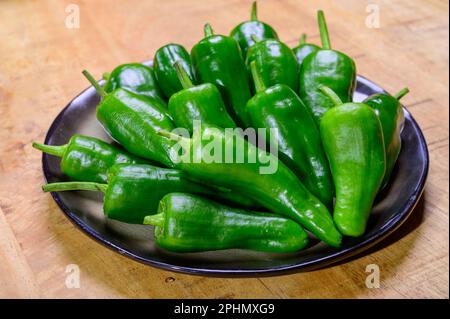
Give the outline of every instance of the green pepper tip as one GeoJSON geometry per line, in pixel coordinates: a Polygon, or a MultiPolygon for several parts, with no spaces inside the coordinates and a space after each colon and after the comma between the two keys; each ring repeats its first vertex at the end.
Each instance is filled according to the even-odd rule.
{"type": "Polygon", "coordinates": [[[402,89],[394,95],[394,99],[395,97],[398,101],[399,100],[411,91],[408,89],[410,88],[406,87],[402,89]]]}
{"type": "Polygon", "coordinates": [[[257,18],[257,1],[253,1],[251,9],[251,21],[255,21],[259,20],[257,18]]]}
{"type": "Polygon", "coordinates": [[[342,101],[340,98],[333,90],[328,87],[324,85],[320,85],[318,89],[332,101],[335,106],[338,106],[344,103],[342,101]]]}
{"type": "Polygon", "coordinates": [[[106,96],[107,94],[104,90],[94,78],[87,70],[83,70],[82,73],[96,90],[98,94],[100,94],[102,98],[106,96]]]}
{"type": "Polygon", "coordinates": [[[174,63],[173,66],[175,69],[179,80],[183,88],[186,89],[192,88],[194,86],[192,82],[187,73],[178,61],[174,63]]]}
{"type": "Polygon", "coordinates": [[[299,45],[303,45],[307,43],[306,42],[307,37],[306,33],[303,33],[300,37],[299,41],[299,45]]]}
{"type": "Polygon", "coordinates": [[[65,151],[66,147],[66,145],[57,146],[53,145],[48,145],[35,142],[33,142],[32,145],[32,147],[41,151],[47,154],[53,155],[55,156],[62,157],[65,151]]]}
{"type": "Polygon", "coordinates": [[[251,75],[252,75],[255,87],[256,92],[260,92],[265,90],[266,88],[266,87],[262,79],[260,74],[257,69],[256,62],[257,61],[252,61],[250,64],[251,75]]]}
{"type": "Polygon", "coordinates": [[[212,36],[214,35],[214,31],[212,27],[209,23],[206,23],[204,26],[204,36],[207,37],[212,36]]]}
{"type": "Polygon", "coordinates": [[[330,44],[329,34],[326,21],[325,18],[324,12],[320,9],[317,13],[317,17],[319,25],[320,35],[323,49],[327,50],[331,49],[331,42],[330,44]]]}

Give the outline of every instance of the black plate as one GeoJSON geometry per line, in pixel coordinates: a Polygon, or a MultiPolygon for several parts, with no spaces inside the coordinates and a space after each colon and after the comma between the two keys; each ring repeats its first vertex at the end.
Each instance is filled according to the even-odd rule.
{"type": "MultiPolygon", "coordinates": [[[[121,254],[143,263],[173,271],[197,274],[222,275],[238,275],[245,276],[271,274],[295,270],[310,270],[327,266],[366,250],[392,233],[408,218],[422,193],[428,170],[428,151],[422,132],[409,112],[404,108],[406,120],[402,135],[403,145],[391,183],[378,197],[369,221],[366,234],[358,239],[345,238],[342,247],[338,249],[331,248],[322,243],[318,243],[296,254],[270,254],[239,250],[230,250],[200,253],[180,254],[169,253],[155,247],[153,240],[153,228],[149,226],[131,225],[107,219],[102,214],[102,199],[99,194],[87,192],[68,192],[52,193],[53,198],[68,218],[84,232],[106,246],[121,254]]],[[[96,120],[95,112],[99,99],[92,87],[84,91],[69,103],[56,118],[50,128],[45,140],[45,144],[58,145],[65,144],[73,134],[78,133],[99,137],[107,141],[111,141],[96,120]]],[[[65,180],[59,169],[59,159],[53,156],[43,155],[43,170],[48,183],[65,180]]],[[[361,101],[368,95],[385,90],[359,75],[354,100],[361,101]]]]}

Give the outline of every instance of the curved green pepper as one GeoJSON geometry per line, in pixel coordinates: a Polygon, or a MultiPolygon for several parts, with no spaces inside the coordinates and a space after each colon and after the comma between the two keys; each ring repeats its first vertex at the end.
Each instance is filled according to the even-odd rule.
{"type": "Polygon", "coordinates": [[[184,171],[189,175],[203,182],[227,188],[244,195],[264,207],[275,213],[290,218],[299,223],[329,245],[337,247],[341,244],[341,235],[334,226],[333,220],[327,208],[314,196],[310,193],[293,172],[273,155],[250,143],[238,134],[228,134],[222,129],[209,126],[200,128],[199,134],[194,132],[193,138],[187,138],[164,131],[158,133],[177,142],[170,152],[170,156],[176,167],[184,171]],[[228,158],[236,154],[236,160],[228,158]],[[213,150],[209,141],[213,141],[213,150]],[[185,151],[180,155],[180,148],[185,151]]]}
{"type": "Polygon", "coordinates": [[[122,88],[134,93],[159,99],[163,102],[164,100],[164,96],[161,91],[156,80],[154,72],[152,68],[139,63],[129,63],[127,64],[123,64],[117,67],[110,73],[105,73],[103,77],[107,81],[104,85],[104,89],[106,93],[110,93],[117,89],[122,88]]]}
{"type": "Polygon", "coordinates": [[[72,179],[91,182],[106,182],[109,171],[113,165],[121,163],[145,163],[146,161],[101,140],[93,137],[85,136],[76,134],[72,136],[67,144],[58,146],[52,145],[47,145],[33,142],[32,146],[37,149],[51,155],[61,157],[60,167],[62,172],[72,179]]]}
{"type": "Polygon", "coordinates": [[[263,252],[288,253],[295,252],[304,248],[308,242],[307,233],[297,224],[291,220],[271,214],[254,212],[238,209],[234,209],[194,195],[178,193],[172,193],[165,196],[160,202],[157,214],[148,216],[144,219],[144,224],[155,226],[155,240],[158,246],[171,252],[194,252],[237,248],[254,250],[263,252]]]}
{"type": "Polygon", "coordinates": [[[270,87],[277,84],[284,84],[288,86],[293,90],[297,90],[298,86],[298,63],[292,50],[286,45],[278,40],[270,39],[260,41],[255,38],[256,43],[248,50],[246,58],[246,64],[249,70],[250,69],[250,65],[254,60],[259,76],[266,87],[270,87]]]}
{"type": "Polygon", "coordinates": [[[307,35],[306,34],[302,34],[299,41],[299,45],[296,47],[292,49],[296,57],[299,67],[301,67],[303,60],[310,54],[316,51],[320,50],[320,47],[314,44],[310,43],[306,43],[306,39],[307,35]]]}
{"type": "MultiPolygon", "coordinates": [[[[323,149],[319,131],[310,113],[303,103],[293,90],[287,86],[279,84],[266,89],[253,61],[251,67],[257,93],[247,104],[247,109],[251,119],[252,127],[265,128],[276,128],[279,157],[300,179],[309,191],[328,207],[332,209],[333,199],[333,183],[327,159],[323,149]]],[[[266,129],[266,140],[270,139],[269,133],[266,129]]]]}
{"type": "Polygon", "coordinates": [[[243,22],[238,25],[231,31],[230,36],[238,42],[241,49],[244,57],[246,56],[248,48],[255,44],[253,37],[252,36],[262,40],[267,39],[278,39],[278,36],[275,30],[269,25],[257,19],[257,5],[255,0],[252,5],[251,16],[250,21],[243,22]]]}
{"type": "Polygon", "coordinates": [[[328,88],[322,86],[321,90],[335,103],[335,107],[326,112],[320,123],[320,131],[325,151],[329,160],[336,191],[336,200],[334,212],[334,221],[342,234],[356,237],[362,235],[365,231],[367,220],[371,211],[374,199],[381,185],[385,172],[386,163],[382,128],[380,121],[372,108],[362,103],[342,103],[337,95],[328,88]]]}
{"type": "Polygon", "coordinates": [[[65,182],[51,183],[43,186],[43,190],[46,192],[69,191],[73,190],[100,191],[104,193],[104,200],[103,209],[105,214],[108,218],[117,220],[128,223],[134,223],[141,224],[145,216],[156,212],[160,200],[168,193],[177,192],[193,193],[207,195],[219,200],[236,205],[240,205],[246,207],[255,207],[254,202],[243,196],[230,191],[223,191],[194,182],[186,178],[185,174],[178,170],[161,168],[149,165],[127,164],[120,164],[112,167],[109,174],[107,183],[79,182],[65,182]]]}
{"type": "Polygon", "coordinates": [[[404,88],[393,96],[383,93],[378,93],[370,96],[362,102],[373,108],[378,116],[382,126],[385,146],[386,158],[386,172],[383,181],[383,187],[388,183],[396,161],[400,152],[401,146],[401,133],[404,123],[404,116],[403,109],[399,101],[401,98],[409,92],[408,88],[404,88]]]}
{"type": "Polygon", "coordinates": [[[228,113],[239,126],[246,126],[248,119],[245,108],[247,102],[251,97],[248,73],[238,43],[232,38],[220,35],[214,35],[210,25],[206,24],[204,29],[205,33],[205,38],[195,45],[191,51],[191,57],[197,79],[202,83],[210,83],[216,85],[220,92],[227,108],[228,113]]]}
{"type": "Polygon", "coordinates": [[[331,49],[327,28],[323,12],[319,10],[318,16],[321,39],[323,48],[308,55],[303,61],[300,69],[299,92],[299,96],[312,113],[318,126],[320,125],[320,120],[325,112],[334,106],[333,102],[326,96],[325,96],[318,90],[321,85],[326,86],[333,90],[344,103],[352,101],[352,98],[356,83],[356,67],[354,61],[346,55],[340,52],[331,49]]]}
{"type": "Polygon", "coordinates": [[[157,50],[154,57],[154,70],[158,83],[165,95],[168,99],[175,93],[183,89],[174,67],[174,63],[179,63],[184,70],[191,81],[195,83],[194,73],[189,54],[184,47],[178,44],[168,44],[157,50]]]}
{"type": "Polygon", "coordinates": [[[229,115],[223,102],[219,91],[213,84],[207,83],[195,86],[193,85],[188,76],[180,64],[175,63],[175,68],[184,89],[179,92],[174,94],[170,99],[168,105],[169,111],[177,127],[187,128],[189,132],[192,136],[194,119],[200,121],[204,124],[210,124],[224,128],[235,128],[236,124],[229,115]]]}
{"type": "Polygon", "coordinates": [[[122,145],[128,151],[143,158],[157,162],[169,167],[173,165],[167,154],[172,145],[168,140],[155,133],[160,130],[173,130],[175,127],[169,114],[166,107],[157,99],[139,95],[129,91],[119,88],[110,93],[106,93],[92,76],[86,70],[82,72],[102,97],[97,109],[97,118],[111,137],[122,145]]]}

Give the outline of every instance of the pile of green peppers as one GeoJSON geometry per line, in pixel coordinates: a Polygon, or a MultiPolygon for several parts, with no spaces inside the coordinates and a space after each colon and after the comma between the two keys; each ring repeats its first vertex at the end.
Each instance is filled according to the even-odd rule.
{"type": "Polygon", "coordinates": [[[103,76],[105,83],[101,86],[87,70],[82,72],[101,97],[96,114],[98,121],[116,143],[109,144],[94,137],[79,135],[72,136],[66,145],[32,144],[36,149],[61,158],[60,168],[70,181],[52,183],[42,186],[45,192],[68,191],[95,191],[104,193],[104,217],[127,223],[151,225],[155,227],[155,243],[163,249],[178,253],[237,248],[266,252],[291,253],[307,248],[312,236],[335,248],[341,247],[343,236],[359,237],[365,233],[368,219],[378,192],[390,182],[401,147],[401,135],[404,119],[400,98],[409,92],[407,87],[394,95],[379,93],[368,97],[362,102],[353,102],[356,79],[356,64],[349,56],[332,48],[324,14],[319,10],[317,17],[322,45],[307,43],[305,34],[301,35],[298,46],[292,49],[280,40],[276,31],[269,25],[258,20],[256,2],[252,6],[251,19],[236,26],[229,35],[216,34],[208,23],[204,27],[204,37],[188,51],[182,45],[171,43],[156,50],[152,67],[139,63],[122,64],[103,76]],[[249,129],[264,128],[263,145],[252,143],[244,134],[227,135],[227,129],[249,129]],[[225,148],[212,163],[205,160],[210,151],[201,137],[208,135],[225,148]],[[244,146],[243,162],[227,161],[226,154],[238,152],[237,145],[244,146]],[[263,159],[277,162],[276,171],[262,175],[263,159]],[[279,146],[275,152],[265,150],[272,142],[279,146]],[[198,156],[198,161],[183,161],[198,156]],[[271,135],[269,129],[275,129],[278,134],[271,135]]]}

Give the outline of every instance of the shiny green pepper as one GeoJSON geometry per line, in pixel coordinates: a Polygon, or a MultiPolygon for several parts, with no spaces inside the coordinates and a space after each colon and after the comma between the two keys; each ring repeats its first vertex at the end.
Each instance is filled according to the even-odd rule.
{"type": "Polygon", "coordinates": [[[238,44],[233,38],[220,35],[214,35],[210,25],[206,24],[204,29],[205,37],[191,49],[191,54],[192,62],[196,73],[196,77],[200,83],[210,83],[216,85],[220,92],[225,103],[228,113],[239,126],[247,126],[248,118],[245,108],[247,102],[251,96],[248,72],[238,44]]]}
{"type": "Polygon", "coordinates": [[[278,154],[281,159],[299,178],[310,192],[329,208],[332,208],[333,200],[333,183],[327,159],[323,149],[319,131],[309,111],[294,91],[286,85],[280,84],[266,88],[253,61],[251,67],[257,94],[247,103],[247,109],[250,116],[252,127],[266,128],[266,139],[270,140],[269,128],[277,129],[278,154]]]}
{"type": "Polygon", "coordinates": [[[208,184],[227,188],[244,195],[274,213],[290,218],[299,223],[329,245],[337,247],[341,245],[341,235],[334,226],[333,220],[327,208],[313,195],[306,188],[293,172],[273,155],[250,143],[238,134],[228,134],[222,129],[209,126],[199,128],[199,134],[194,133],[192,138],[187,138],[162,130],[158,133],[177,142],[170,151],[170,157],[178,169],[184,171],[189,176],[208,184]],[[214,148],[210,148],[213,140],[214,148]],[[184,152],[180,154],[180,147],[184,152]],[[234,154],[236,158],[229,156],[234,154]]]}
{"type": "Polygon", "coordinates": [[[250,21],[243,22],[238,25],[231,31],[230,36],[238,42],[241,49],[244,57],[245,57],[249,48],[255,43],[253,37],[263,40],[268,39],[278,39],[278,36],[275,30],[269,25],[257,19],[257,5],[255,0],[252,5],[251,16],[250,21]]]}
{"type": "Polygon", "coordinates": [[[33,147],[48,154],[60,157],[61,159],[60,167],[62,172],[73,180],[92,182],[106,182],[109,171],[113,165],[121,163],[145,163],[146,161],[116,147],[96,138],[77,134],[72,136],[66,145],[48,145],[37,143],[32,143],[33,147]]]}
{"type": "Polygon", "coordinates": [[[163,197],[159,205],[157,214],[145,217],[144,224],[155,226],[155,241],[158,246],[171,252],[194,252],[229,249],[248,249],[257,251],[279,253],[291,253],[302,249],[308,244],[308,235],[301,227],[292,220],[271,214],[249,211],[228,207],[195,195],[179,193],[172,193],[163,197]]]}
{"type": "Polygon", "coordinates": [[[370,96],[362,102],[366,104],[374,109],[380,120],[383,129],[386,157],[386,172],[383,181],[383,187],[387,184],[389,180],[401,149],[401,133],[404,123],[404,116],[403,109],[399,101],[401,98],[409,92],[408,88],[404,88],[393,96],[385,93],[377,93],[370,96]]]}
{"type": "Polygon", "coordinates": [[[188,129],[189,133],[192,134],[194,121],[201,121],[203,125],[211,124],[223,128],[235,128],[236,124],[228,114],[219,91],[213,84],[207,83],[195,86],[190,80],[188,75],[179,63],[175,63],[175,69],[178,74],[179,80],[184,89],[173,95],[170,99],[168,105],[169,111],[177,127],[188,129]]]}
{"type": "Polygon", "coordinates": [[[248,50],[246,58],[246,64],[249,70],[250,68],[250,64],[254,61],[258,73],[262,81],[267,88],[277,84],[284,84],[288,86],[293,90],[297,90],[298,84],[298,63],[292,50],[286,45],[278,40],[270,39],[260,41],[260,40],[255,39],[256,43],[248,50]]]}
{"type": "Polygon", "coordinates": [[[154,57],[154,70],[158,83],[165,95],[168,99],[175,93],[183,89],[174,66],[175,63],[179,63],[186,73],[191,82],[195,83],[194,73],[189,54],[184,47],[178,44],[168,44],[157,50],[154,57]]]}
{"type": "Polygon", "coordinates": [[[321,38],[323,48],[308,55],[303,61],[300,69],[299,90],[299,96],[312,113],[318,126],[320,125],[320,120],[325,112],[334,106],[333,102],[319,91],[319,86],[326,86],[333,90],[344,103],[352,101],[352,98],[356,83],[356,67],[354,61],[346,55],[340,52],[331,49],[327,28],[323,12],[319,10],[318,17],[321,38]]]}
{"type": "Polygon", "coordinates": [[[104,90],[106,93],[110,93],[119,88],[125,89],[134,93],[159,99],[163,102],[164,100],[164,96],[161,91],[156,80],[154,72],[152,68],[139,63],[129,63],[127,64],[123,64],[117,67],[110,73],[104,73],[103,78],[107,81],[104,85],[104,90]]]}
{"type": "Polygon", "coordinates": [[[373,202],[382,182],[385,172],[386,165],[383,135],[381,124],[374,110],[366,104],[360,103],[343,103],[333,91],[323,86],[320,90],[330,98],[335,103],[335,107],[326,112],[320,123],[320,131],[325,151],[329,161],[336,192],[336,201],[334,211],[334,222],[342,234],[355,237],[360,236],[364,233],[369,215],[372,209],[373,202]]]}
{"type": "Polygon", "coordinates": [[[299,45],[292,49],[296,57],[299,67],[301,67],[303,60],[310,54],[316,51],[320,50],[320,47],[314,44],[310,43],[306,43],[306,34],[302,34],[299,41],[299,45]]]}
{"type": "Polygon", "coordinates": [[[162,130],[172,131],[175,127],[165,105],[161,103],[159,99],[152,98],[147,96],[142,96],[120,88],[115,90],[110,93],[106,93],[93,77],[86,71],[82,71],[85,76],[101,96],[102,98],[97,108],[97,118],[109,135],[123,146],[129,152],[143,158],[151,160],[169,167],[173,165],[167,154],[167,150],[171,148],[172,144],[155,132],[162,130]]]}
{"type": "Polygon", "coordinates": [[[104,200],[103,209],[105,214],[108,218],[117,220],[128,223],[133,223],[142,224],[144,217],[148,215],[156,212],[159,202],[166,194],[174,192],[180,192],[200,194],[206,195],[233,205],[238,205],[246,207],[255,207],[253,202],[245,197],[230,191],[220,190],[216,188],[203,185],[190,180],[179,170],[162,168],[149,165],[118,164],[112,167],[109,174],[107,183],[79,182],[63,182],[51,183],[43,186],[44,192],[70,191],[74,190],[99,191],[104,193],[104,200]]]}

